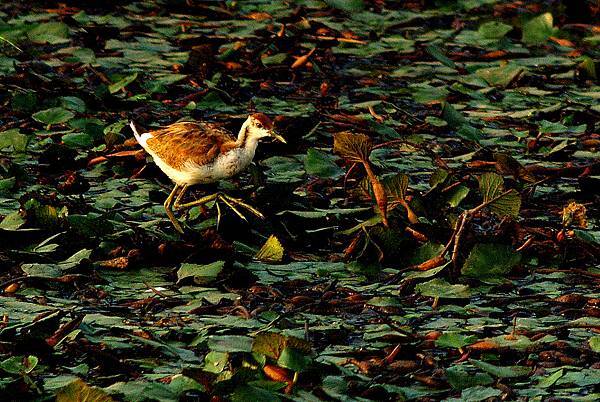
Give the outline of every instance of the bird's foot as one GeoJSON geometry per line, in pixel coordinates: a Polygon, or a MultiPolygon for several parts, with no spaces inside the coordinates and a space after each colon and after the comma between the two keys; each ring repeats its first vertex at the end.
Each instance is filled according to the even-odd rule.
{"type": "Polygon", "coordinates": [[[174,206],[176,210],[185,209],[197,206],[202,206],[210,201],[214,201],[217,209],[217,227],[219,226],[221,215],[221,210],[219,202],[221,202],[228,206],[235,214],[243,220],[247,222],[247,218],[240,212],[239,208],[242,208],[256,216],[264,220],[264,215],[255,208],[240,199],[232,197],[220,192],[217,193],[206,196],[194,201],[182,204],[176,203],[174,206]]]}

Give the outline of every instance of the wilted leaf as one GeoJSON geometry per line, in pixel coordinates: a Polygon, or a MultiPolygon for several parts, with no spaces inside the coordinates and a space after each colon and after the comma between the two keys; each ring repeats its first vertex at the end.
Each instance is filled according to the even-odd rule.
{"type": "Polygon", "coordinates": [[[501,196],[504,190],[504,179],[495,173],[484,173],[479,179],[479,187],[485,203],[492,201],[489,205],[490,209],[495,213],[501,216],[518,216],[521,204],[521,198],[515,189],[501,196]]]}
{"type": "Polygon", "coordinates": [[[574,226],[585,229],[588,225],[587,216],[587,210],[585,206],[576,202],[572,201],[563,209],[562,214],[562,218],[563,226],[574,226]]]}
{"type": "Polygon", "coordinates": [[[298,338],[286,336],[279,333],[269,332],[265,332],[257,335],[252,344],[252,352],[262,354],[275,360],[279,359],[284,349],[288,348],[292,348],[307,354],[311,352],[311,346],[308,342],[298,338]]]}
{"type": "Polygon", "coordinates": [[[111,402],[114,400],[100,388],[90,386],[80,379],[78,379],[59,391],[56,397],[56,402],[111,402]]]}
{"type": "Polygon", "coordinates": [[[382,184],[384,185],[389,202],[392,203],[396,202],[403,203],[406,196],[406,192],[408,188],[409,178],[406,174],[398,174],[393,176],[389,176],[384,179],[382,184]]]}
{"type": "Polygon", "coordinates": [[[341,132],[334,135],[334,151],[351,162],[362,163],[369,160],[369,156],[372,146],[372,142],[370,138],[363,134],[356,134],[349,132],[341,132]]]}
{"type": "Polygon", "coordinates": [[[430,186],[432,189],[437,187],[445,182],[449,174],[447,170],[443,169],[436,169],[432,174],[429,181],[430,186]]]}

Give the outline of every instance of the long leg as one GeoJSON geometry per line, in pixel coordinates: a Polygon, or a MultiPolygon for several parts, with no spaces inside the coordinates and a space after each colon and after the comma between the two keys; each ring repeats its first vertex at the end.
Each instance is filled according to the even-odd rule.
{"type": "Polygon", "coordinates": [[[173,208],[176,210],[180,209],[180,202],[183,198],[189,187],[189,185],[185,184],[187,185],[184,185],[179,193],[175,199],[174,203],[173,204],[173,208]]]}
{"type": "Polygon", "coordinates": [[[175,196],[180,186],[176,183],[173,189],[167,198],[164,203],[164,207],[167,214],[167,215],[177,231],[182,234],[183,234],[183,230],[180,224],[175,217],[173,213],[172,208],[173,199],[175,196]]]}

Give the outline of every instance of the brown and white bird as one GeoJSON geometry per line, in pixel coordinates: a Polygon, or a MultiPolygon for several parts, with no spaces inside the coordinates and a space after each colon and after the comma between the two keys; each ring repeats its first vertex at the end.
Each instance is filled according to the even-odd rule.
{"type": "MultiPolygon", "coordinates": [[[[216,193],[186,204],[179,204],[190,185],[211,183],[234,176],[244,170],[252,162],[259,140],[268,137],[285,143],[284,138],[274,132],[272,121],[261,112],[249,116],[242,125],[236,140],[227,130],[214,123],[200,122],[178,122],[163,128],[139,134],[135,124],[131,121],[130,126],[138,143],[152,156],[156,165],[176,184],[164,204],[167,215],[177,230],[183,234],[182,227],[174,216],[173,209],[180,209],[204,204],[212,200],[221,201],[228,206],[241,218],[246,219],[235,207],[241,207],[260,217],[263,215],[254,208],[240,200],[221,193],[216,193]]],[[[217,208],[221,217],[218,202],[217,208]]]]}

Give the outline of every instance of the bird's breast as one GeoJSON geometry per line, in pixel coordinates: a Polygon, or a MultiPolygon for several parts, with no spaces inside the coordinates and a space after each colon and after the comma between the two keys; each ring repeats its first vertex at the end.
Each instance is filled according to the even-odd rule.
{"type": "Polygon", "coordinates": [[[218,156],[215,161],[214,166],[215,175],[219,178],[227,178],[235,175],[246,169],[253,159],[254,153],[242,148],[231,150],[224,154],[218,156]]]}

